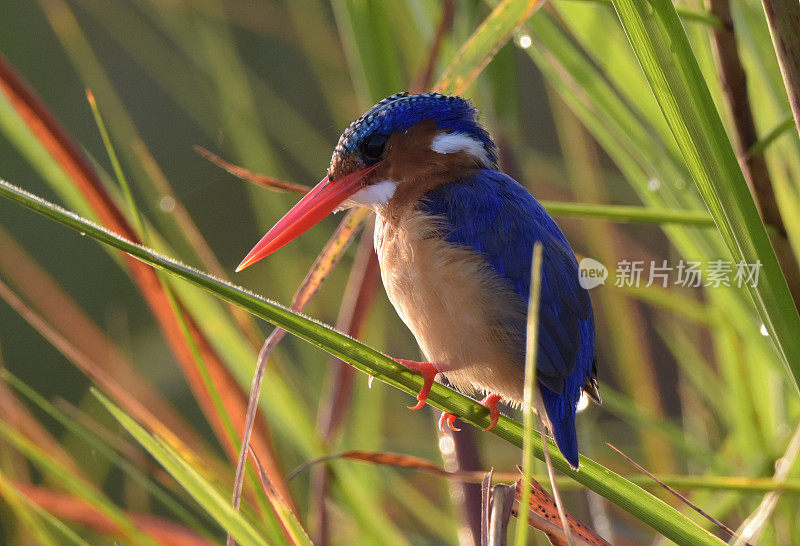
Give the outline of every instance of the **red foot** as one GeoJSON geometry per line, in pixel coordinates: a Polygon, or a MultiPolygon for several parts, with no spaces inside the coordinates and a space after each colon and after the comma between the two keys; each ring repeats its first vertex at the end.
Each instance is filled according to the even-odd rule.
{"type": "Polygon", "coordinates": [[[443,411],[440,417],[438,426],[441,433],[446,434],[444,427],[446,423],[449,429],[453,431],[460,431],[460,428],[455,427],[454,423],[456,416],[452,414],[443,411]]]}
{"type": "Polygon", "coordinates": [[[418,372],[424,379],[424,384],[417,396],[418,404],[408,407],[412,410],[418,410],[424,407],[435,378],[439,371],[431,362],[419,362],[411,360],[399,359],[394,359],[399,363],[414,371],[418,372]]]}
{"type": "Polygon", "coordinates": [[[497,424],[500,413],[499,408],[498,410],[497,405],[501,400],[501,396],[494,394],[490,394],[485,397],[480,403],[485,406],[489,409],[491,422],[489,426],[483,430],[488,431],[494,428],[497,424]]]}

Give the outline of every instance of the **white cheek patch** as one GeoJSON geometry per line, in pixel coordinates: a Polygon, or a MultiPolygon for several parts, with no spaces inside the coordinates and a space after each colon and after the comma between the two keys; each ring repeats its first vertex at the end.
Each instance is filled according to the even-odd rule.
{"type": "Polygon", "coordinates": [[[355,206],[366,206],[375,209],[386,205],[394,194],[398,183],[393,180],[384,180],[374,184],[370,185],[363,188],[349,197],[339,208],[341,209],[348,208],[355,206]]]}
{"type": "Polygon", "coordinates": [[[434,138],[431,145],[432,150],[440,154],[445,154],[461,152],[465,152],[471,155],[483,165],[489,165],[489,158],[483,143],[463,133],[439,133],[434,138]]]}

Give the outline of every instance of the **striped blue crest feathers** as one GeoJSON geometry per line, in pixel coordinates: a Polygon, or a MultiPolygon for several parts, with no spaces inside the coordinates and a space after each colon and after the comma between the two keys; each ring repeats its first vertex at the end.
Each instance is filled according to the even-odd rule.
{"type": "MultiPolygon", "coordinates": [[[[387,97],[376,104],[355,121],[343,132],[333,153],[331,167],[346,157],[357,153],[367,138],[376,134],[390,136],[394,133],[406,130],[422,121],[434,121],[438,130],[448,132],[464,134],[481,142],[486,150],[491,166],[496,167],[497,160],[496,147],[490,135],[478,122],[478,112],[469,101],[458,96],[435,93],[410,94],[405,91],[387,97]]],[[[328,175],[333,174],[331,168],[328,175]]]]}

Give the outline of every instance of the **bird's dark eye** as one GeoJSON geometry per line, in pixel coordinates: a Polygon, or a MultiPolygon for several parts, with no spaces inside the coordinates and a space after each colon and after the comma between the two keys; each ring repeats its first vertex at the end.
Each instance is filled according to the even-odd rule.
{"type": "Polygon", "coordinates": [[[387,136],[380,134],[373,134],[366,138],[362,148],[362,155],[367,162],[376,162],[381,159],[381,157],[384,151],[387,140],[387,136]]]}

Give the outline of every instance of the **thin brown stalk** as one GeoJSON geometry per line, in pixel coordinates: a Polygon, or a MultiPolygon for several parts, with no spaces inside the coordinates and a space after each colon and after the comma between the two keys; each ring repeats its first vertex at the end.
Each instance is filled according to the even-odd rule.
{"type": "Polygon", "coordinates": [[[285,505],[285,501],[281,498],[279,494],[272,484],[267,475],[264,468],[251,446],[248,450],[249,454],[253,457],[258,472],[259,480],[266,497],[269,499],[271,504],[275,506],[279,503],[285,505]]]}
{"type": "MultiPolygon", "coordinates": [[[[81,498],[57,492],[44,487],[14,482],[14,487],[36,504],[45,510],[62,519],[79,524],[84,527],[100,533],[119,535],[122,531],[118,525],[99,510],[81,498]]],[[[213,542],[199,535],[193,531],[172,521],[148,514],[144,514],[128,512],[127,515],[136,527],[154,539],[161,544],[176,546],[210,546],[213,542]]]]}
{"type": "Polygon", "coordinates": [[[549,450],[547,447],[547,439],[545,433],[545,425],[541,417],[544,413],[545,409],[540,397],[537,397],[537,404],[538,408],[537,412],[538,426],[542,443],[543,452],[549,480],[550,482],[553,496],[564,534],[565,539],[568,546],[575,546],[575,544],[566,515],[566,511],[558,488],[556,484],[555,474],[549,450]]]}
{"type": "Polygon", "coordinates": [[[794,0],[761,0],[763,5],[773,44],[776,53],[798,133],[800,135],[800,31],[800,4],[794,0]]]}
{"type": "MultiPolygon", "coordinates": [[[[708,0],[709,11],[723,23],[711,29],[717,65],[732,125],[732,134],[738,161],[765,224],[774,229],[770,232],[773,245],[796,305],[800,310],[800,269],[791,247],[776,199],[765,158],[763,154],[750,154],[749,150],[759,141],[749,99],[747,77],[739,55],[730,4],[729,0],[708,0]]],[[[800,31],[800,26],[795,26],[795,32],[800,31]]]]}
{"type": "Polygon", "coordinates": [[[297,544],[309,542],[308,536],[295,518],[292,508],[275,488],[268,476],[255,451],[250,446],[249,453],[253,458],[258,471],[259,480],[263,490],[270,503],[275,510],[283,526],[285,535],[288,541],[292,544],[297,544]]]}
{"type": "MultiPolygon", "coordinates": [[[[715,525],[730,539],[738,536],[735,532],[723,523],[712,516],[702,509],[676,490],[657,478],[657,477],[613,445],[609,443],[605,444],[641,472],[647,475],[657,483],[699,514],[707,519],[715,525]]],[[[748,546],[753,546],[747,542],[743,542],[748,546]]]]}
{"type": "Polygon", "coordinates": [[[276,178],[254,173],[244,168],[224,160],[217,155],[198,145],[192,146],[196,152],[224,170],[241,179],[252,183],[261,187],[275,191],[284,191],[298,193],[307,193],[311,188],[304,185],[282,180],[276,178]]]}
{"type": "MultiPolygon", "coordinates": [[[[105,227],[134,242],[142,242],[104,186],[99,176],[80,148],[32,90],[0,55],[0,89],[29,128],[69,177],[82,194],[105,227]]],[[[232,457],[236,453],[227,434],[222,417],[217,412],[194,357],[156,271],[143,263],[123,253],[123,261],[156,319],[167,342],[181,368],[194,395],[219,440],[232,457]]],[[[245,414],[246,403],[243,392],[186,310],[183,309],[190,330],[219,391],[227,411],[234,419],[245,414]]],[[[288,491],[283,480],[266,431],[266,426],[263,422],[255,435],[255,447],[277,487],[289,498],[288,491]]]]}
{"type": "MultiPolygon", "coordinates": [[[[367,213],[366,209],[355,209],[348,212],[333,235],[324,248],[293,298],[291,309],[298,312],[303,310],[313,297],[319,287],[338,262],[354,237],[367,213]]],[[[247,455],[255,422],[264,374],[269,356],[286,333],[284,329],[276,328],[265,341],[259,352],[256,368],[246,408],[237,415],[244,416],[235,426],[242,431],[242,441],[238,456],[232,498],[232,504],[235,509],[239,508],[241,498],[247,455]]],[[[227,542],[233,544],[232,538],[229,534],[227,542]]]]}

